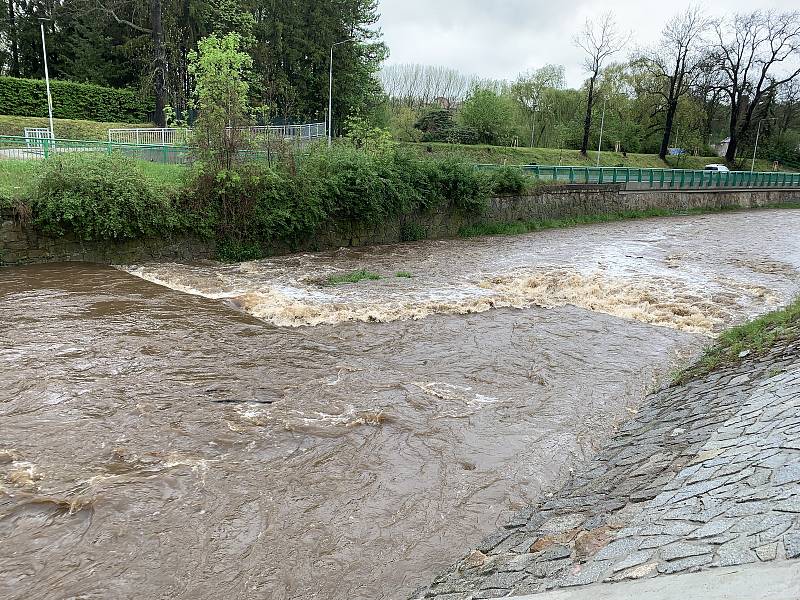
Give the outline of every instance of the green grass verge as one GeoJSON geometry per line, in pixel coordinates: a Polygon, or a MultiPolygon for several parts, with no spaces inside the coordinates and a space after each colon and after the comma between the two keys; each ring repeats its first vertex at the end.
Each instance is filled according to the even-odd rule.
{"type": "MultiPolygon", "coordinates": [[[[54,131],[57,138],[80,140],[97,140],[104,141],[108,139],[108,129],[117,128],[143,128],[154,127],[151,123],[132,124],[128,123],[102,122],[54,118],[54,131]]],[[[12,116],[0,115],[0,135],[13,136],[24,136],[24,128],[49,128],[49,122],[47,118],[12,116]]]]}
{"type": "MultiPolygon", "coordinates": [[[[558,219],[505,222],[485,222],[463,227],[459,230],[458,235],[465,238],[473,237],[503,235],[519,235],[543,230],[559,228],[567,228],[582,225],[637,219],[685,215],[690,214],[709,214],[742,210],[761,210],[759,209],[743,209],[736,207],[724,208],[694,209],[679,211],[674,211],[666,209],[652,209],[637,211],[622,211],[613,213],[592,215],[583,215],[558,219]]],[[[774,209],[781,208],[796,209],[800,208],[800,202],[766,206],[761,209],[774,209]]]]}
{"type": "MultiPolygon", "coordinates": [[[[582,156],[578,150],[562,150],[550,148],[517,148],[481,145],[467,145],[440,143],[404,143],[400,145],[413,151],[421,157],[441,157],[454,156],[480,164],[526,164],[578,166],[596,166],[597,152],[589,152],[589,156],[582,156]]],[[[720,157],[668,157],[666,161],[661,161],[657,155],[628,153],[626,157],[620,153],[610,152],[600,152],[600,166],[611,167],[616,166],[634,168],[668,168],[701,169],[707,164],[724,162],[720,157]]],[[[756,160],[756,171],[772,171],[772,162],[763,160],[756,160]]],[[[745,168],[749,170],[749,161],[745,168]]]]}
{"type": "Polygon", "coordinates": [[[37,161],[11,160],[0,160],[0,195],[8,198],[19,199],[30,198],[35,184],[37,173],[37,161]]]}
{"type": "Polygon", "coordinates": [[[406,271],[401,271],[396,273],[396,277],[401,278],[413,278],[413,276],[410,272],[406,271]]]}
{"type": "MultiPolygon", "coordinates": [[[[37,160],[2,159],[0,163],[0,196],[15,199],[27,199],[31,197],[36,187],[43,163],[37,160]]],[[[165,193],[179,189],[184,183],[188,173],[187,167],[182,166],[139,161],[139,165],[146,178],[164,191],[165,193]]]]}
{"type": "Polygon", "coordinates": [[[329,285],[334,285],[351,284],[366,280],[381,280],[381,275],[364,270],[359,270],[350,273],[339,275],[333,275],[327,278],[326,283],[329,285]]]}
{"type": "Polygon", "coordinates": [[[698,376],[704,375],[720,367],[735,364],[747,356],[762,354],[769,351],[777,341],[800,339],[800,296],[786,307],[767,314],[745,324],[731,328],[720,335],[715,344],[706,350],[698,362],[677,376],[675,383],[680,384],[698,376]]]}

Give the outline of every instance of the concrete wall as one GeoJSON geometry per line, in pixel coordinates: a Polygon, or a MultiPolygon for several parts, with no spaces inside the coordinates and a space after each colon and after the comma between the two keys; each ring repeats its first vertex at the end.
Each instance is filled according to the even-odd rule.
{"type": "MultiPolygon", "coordinates": [[[[505,222],[552,219],[587,215],[608,214],[631,210],[663,209],[679,211],[688,209],[755,208],[800,202],[800,190],[736,190],[682,191],[660,190],[646,191],[626,190],[621,185],[597,185],[593,186],[566,186],[546,188],[531,196],[493,198],[484,216],[476,219],[446,212],[409,216],[376,225],[360,225],[333,227],[318,234],[298,248],[276,245],[267,250],[272,254],[283,254],[299,250],[324,250],[342,247],[395,243],[409,237],[409,232],[415,232],[429,239],[455,237],[461,227],[482,221],[498,221],[505,222]]],[[[24,264],[44,262],[79,261],[124,264],[152,261],[184,261],[213,257],[214,244],[188,238],[138,240],[127,242],[83,242],[71,236],[57,237],[44,236],[19,221],[12,209],[2,209],[0,213],[0,264],[24,264]]]]}

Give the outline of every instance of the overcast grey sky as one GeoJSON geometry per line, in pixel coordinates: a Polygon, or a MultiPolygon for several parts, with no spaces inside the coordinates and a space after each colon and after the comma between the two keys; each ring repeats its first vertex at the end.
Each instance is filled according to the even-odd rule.
{"type": "MultiPolygon", "coordinates": [[[[572,39],[586,19],[613,10],[622,29],[633,33],[628,50],[657,40],[664,24],[672,15],[694,3],[681,0],[665,2],[626,0],[621,2],[538,0],[380,0],[380,26],[391,52],[387,64],[412,63],[443,65],[488,78],[514,78],[520,72],[549,63],[565,65],[569,85],[578,86],[583,80],[581,52],[572,45],[572,39]]],[[[798,0],[751,1],[741,0],[706,0],[701,3],[706,13],[714,16],[769,8],[797,10],[798,0]]]]}

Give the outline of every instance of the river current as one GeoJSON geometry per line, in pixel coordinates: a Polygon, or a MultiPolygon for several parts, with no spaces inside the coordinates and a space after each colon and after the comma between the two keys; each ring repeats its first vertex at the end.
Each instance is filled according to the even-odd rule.
{"type": "Polygon", "coordinates": [[[237,598],[402,599],[456,559],[509,516],[560,485],[579,462],[591,456],[646,395],[692,359],[719,329],[785,303],[800,290],[800,211],[782,210],[657,219],[543,232],[524,236],[427,242],[292,256],[235,265],[146,264],[115,269],[86,263],[0,269],[0,597],[12,599],[79,598],[237,598]],[[364,268],[382,279],[331,287],[328,277],[364,268]]]}

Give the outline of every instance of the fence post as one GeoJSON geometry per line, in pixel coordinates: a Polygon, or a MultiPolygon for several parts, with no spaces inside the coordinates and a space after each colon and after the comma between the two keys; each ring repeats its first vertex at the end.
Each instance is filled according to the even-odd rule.
{"type": "Polygon", "coordinates": [[[49,157],[50,145],[50,141],[51,141],[49,137],[45,138],[43,138],[43,156],[45,159],[49,157]]]}

